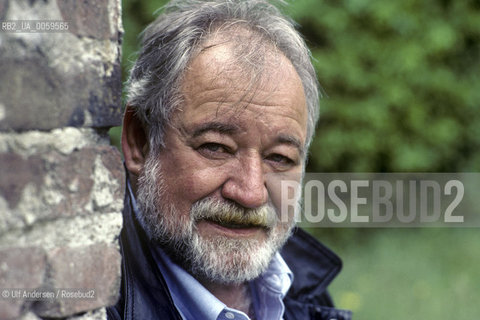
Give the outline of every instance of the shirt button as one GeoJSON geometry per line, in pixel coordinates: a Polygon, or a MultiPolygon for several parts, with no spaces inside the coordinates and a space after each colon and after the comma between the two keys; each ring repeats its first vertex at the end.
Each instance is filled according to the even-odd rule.
{"type": "Polygon", "coordinates": [[[226,318],[230,319],[234,319],[235,317],[235,315],[231,312],[226,312],[225,315],[226,318]]]}

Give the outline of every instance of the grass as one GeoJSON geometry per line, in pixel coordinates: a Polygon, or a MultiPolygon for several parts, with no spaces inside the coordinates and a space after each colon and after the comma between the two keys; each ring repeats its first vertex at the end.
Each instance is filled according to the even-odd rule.
{"type": "Polygon", "coordinates": [[[308,230],[340,255],[344,262],[344,268],[340,275],[331,285],[331,292],[338,307],[353,310],[355,320],[388,319],[417,319],[426,320],[448,319],[463,320],[480,319],[480,229],[471,228],[445,229],[365,229],[361,230],[349,229],[314,229],[308,230]]]}

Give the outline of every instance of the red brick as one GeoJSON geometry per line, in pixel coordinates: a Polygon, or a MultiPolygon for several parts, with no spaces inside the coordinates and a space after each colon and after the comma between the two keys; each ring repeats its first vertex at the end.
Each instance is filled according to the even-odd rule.
{"type": "Polygon", "coordinates": [[[120,282],[120,268],[121,256],[116,248],[102,244],[92,245],[92,246],[76,248],[59,248],[51,251],[48,256],[48,260],[50,267],[50,277],[49,282],[54,289],[72,289],[93,290],[95,295],[95,299],[59,299],[54,301],[54,303],[43,301],[37,302],[34,307],[35,313],[43,317],[63,317],[82,312],[114,304],[118,297],[120,282]]]}
{"type": "Polygon", "coordinates": [[[6,289],[10,295],[12,289],[33,289],[42,287],[46,273],[46,257],[43,249],[32,247],[21,248],[17,247],[6,248],[0,249],[0,319],[5,320],[18,319],[21,315],[27,302],[20,298],[2,297],[1,295],[6,289]]]}

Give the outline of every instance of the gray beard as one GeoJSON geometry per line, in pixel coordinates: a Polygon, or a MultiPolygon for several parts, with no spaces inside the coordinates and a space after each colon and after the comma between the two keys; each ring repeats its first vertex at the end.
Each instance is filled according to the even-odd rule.
{"type": "Polygon", "coordinates": [[[225,284],[240,283],[254,279],[266,270],[275,253],[281,248],[290,235],[295,221],[281,223],[272,205],[266,205],[261,208],[252,210],[242,208],[232,203],[220,202],[207,198],[197,201],[192,207],[189,215],[181,214],[165,195],[165,186],[160,164],[157,157],[149,156],[145,164],[144,170],[139,178],[137,202],[139,209],[139,221],[151,240],[161,245],[169,256],[177,263],[199,280],[225,284]],[[196,223],[199,219],[220,217],[227,216],[232,219],[244,219],[261,223],[266,226],[266,240],[262,241],[255,239],[234,239],[219,235],[206,238],[199,235],[196,228],[196,223]]]}

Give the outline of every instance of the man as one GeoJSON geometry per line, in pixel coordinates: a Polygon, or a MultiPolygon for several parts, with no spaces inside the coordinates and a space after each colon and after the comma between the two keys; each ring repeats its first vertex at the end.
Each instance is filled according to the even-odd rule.
{"type": "Polygon", "coordinates": [[[316,77],[305,44],[290,22],[273,6],[261,0],[220,0],[216,1],[176,1],[145,30],[142,49],[130,75],[122,141],[126,167],[129,175],[124,212],[124,228],[121,235],[123,273],[120,299],[117,305],[108,309],[109,318],[116,319],[350,319],[350,312],[334,309],[326,287],[340,269],[342,264],[336,256],[302,231],[294,229],[294,211],[281,212],[280,179],[303,174],[307,151],[318,116],[318,97],[316,77]]]}

